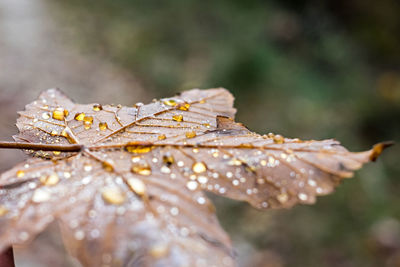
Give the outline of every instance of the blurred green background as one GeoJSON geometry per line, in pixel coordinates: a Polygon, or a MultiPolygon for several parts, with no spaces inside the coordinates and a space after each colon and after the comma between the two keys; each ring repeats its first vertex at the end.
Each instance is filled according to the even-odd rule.
{"type": "MultiPolygon", "coordinates": [[[[272,132],[304,139],[321,139],[335,137],[351,150],[365,150],[375,143],[384,140],[400,141],[400,3],[396,0],[327,0],[270,1],[248,0],[213,1],[177,0],[170,1],[86,0],[0,0],[0,85],[1,139],[8,139],[17,129],[13,126],[17,111],[35,98],[40,91],[52,87],[59,87],[78,102],[120,103],[128,105],[174,94],[185,89],[195,88],[226,87],[236,96],[237,120],[260,133],[272,132]]],[[[356,174],[355,179],[346,180],[333,195],[320,198],[315,206],[298,206],[290,210],[259,212],[246,204],[215,198],[219,219],[234,241],[241,266],[400,266],[400,148],[398,144],[388,150],[376,163],[368,165],[356,174]]],[[[20,152],[0,151],[0,170],[6,170],[23,157],[20,152]]],[[[22,266],[32,266],[35,256],[23,250],[17,258],[22,266]]]]}

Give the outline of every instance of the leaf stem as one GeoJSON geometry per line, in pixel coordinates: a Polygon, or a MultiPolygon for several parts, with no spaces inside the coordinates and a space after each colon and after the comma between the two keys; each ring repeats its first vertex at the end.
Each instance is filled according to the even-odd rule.
{"type": "Polygon", "coordinates": [[[0,141],[0,150],[1,148],[8,149],[23,149],[34,150],[51,151],[72,152],[78,152],[82,150],[83,149],[83,145],[77,144],[44,144],[40,143],[18,142],[14,142],[0,141]]]}

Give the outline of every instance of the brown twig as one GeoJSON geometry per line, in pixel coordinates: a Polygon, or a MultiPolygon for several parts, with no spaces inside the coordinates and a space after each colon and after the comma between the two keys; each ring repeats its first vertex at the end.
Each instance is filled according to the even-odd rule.
{"type": "Polygon", "coordinates": [[[58,145],[52,144],[32,143],[24,142],[14,142],[0,141],[0,148],[9,149],[21,149],[34,150],[51,151],[72,152],[78,152],[82,150],[83,149],[83,145],[77,144],[62,144],[58,145]]]}
{"type": "Polygon", "coordinates": [[[5,250],[6,251],[0,252],[0,266],[3,267],[15,267],[13,251],[12,247],[10,247],[5,250]]]}

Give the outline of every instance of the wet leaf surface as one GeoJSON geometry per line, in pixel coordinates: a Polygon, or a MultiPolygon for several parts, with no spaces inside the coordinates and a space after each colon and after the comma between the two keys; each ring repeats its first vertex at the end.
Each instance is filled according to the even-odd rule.
{"type": "Polygon", "coordinates": [[[139,103],[131,107],[95,104],[84,105],[76,104],[55,88],[44,92],[20,114],[17,124],[20,133],[14,137],[16,141],[23,142],[62,145],[79,144],[82,148],[77,152],[27,150],[33,157],[0,176],[0,251],[13,244],[22,244],[32,239],[55,219],[60,223],[66,248],[86,266],[235,266],[234,252],[229,238],[218,223],[213,205],[205,195],[205,191],[248,202],[258,209],[287,208],[297,203],[312,204],[317,196],[331,193],[343,178],[348,178],[365,163],[376,158],[386,145],[380,143],[368,152],[350,153],[335,140],[309,141],[286,138],[275,134],[257,135],[233,120],[235,112],[232,95],[224,89],[191,90],[174,97],[156,100],[147,105],[139,103]]]}

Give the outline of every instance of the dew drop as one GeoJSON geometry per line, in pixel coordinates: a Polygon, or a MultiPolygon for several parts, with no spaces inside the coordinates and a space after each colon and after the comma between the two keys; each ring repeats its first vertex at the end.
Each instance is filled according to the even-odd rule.
{"type": "Polygon", "coordinates": [[[129,178],[128,181],[127,180],[129,186],[137,195],[142,196],[146,193],[146,187],[142,180],[141,180],[137,178],[129,178]]]}
{"type": "Polygon", "coordinates": [[[74,117],[75,120],[79,121],[83,121],[85,117],[85,113],[76,113],[74,117]]]}
{"type": "Polygon", "coordinates": [[[202,173],[206,171],[207,169],[206,165],[202,162],[197,162],[193,164],[192,167],[193,172],[198,173],[202,173]]]}
{"type": "Polygon", "coordinates": [[[141,160],[141,156],[132,156],[131,159],[132,162],[135,163],[139,162],[141,160]]]}
{"type": "Polygon", "coordinates": [[[188,181],[186,185],[188,189],[192,191],[196,189],[197,189],[198,185],[199,184],[195,181],[188,181]]]}
{"type": "Polygon", "coordinates": [[[206,199],[203,197],[199,197],[198,199],[197,197],[197,202],[201,205],[205,204],[206,203],[206,199]]]}
{"type": "Polygon", "coordinates": [[[63,121],[65,117],[64,109],[62,108],[55,108],[57,109],[53,110],[52,115],[53,119],[54,119],[58,120],[63,121]]]}
{"type": "Polygon", "coordinates": [[[8,213],[8,209],[5,207],[0,205],[0,217],[6,215],[8,213]]]}
{"type": "Polygon", "coordinates": [[[165,140],[166,139],[166,135],[164,134],[162,134],[158,136],[158,140],[165,140]]]}
{"type": "Polygon", "coordinates": [[[86,164],[84,165],[84,169],[86,172],[90,172],[92,169],[93,168],[91,164],[86,164]]]}
{"type": "Polygon", "coordinates": [[[24,177],[25,173],[23,170],[19,170],[16,172],[16,176],[19,178],[20,178],[24,177]]]}
{"type": "Polygon", "coordinates": [[[277,198],[278,201],[283,204],[283,203],[287,202],[288,198],[288,195],[286,193],[282,193],[278,195],[277,198]]]}
{"type": "Polygon", "coordinates": [[[170,165],[174,164],[175,160],[173,156],[169,154],[167,154],[163,156],[163,163],[168,166],[172,166],[170,165]]]}
{"type": "Polygon", "coordinates": [[[188,131],[190,132],[186,132],[185,134],[187,138],[192,138],[196,137],[196,132],[194,131],[188,131]]]}
{"type": "Polygon", "coordinates": [[[50,118],[50,114],[47,112],[46,112],[42,114],[42,118],[46,120],[50,118]]]}
{"type": "Polygon", "coordinates": [[[279,135],[275,135],[273,138],[274,143],[279,144],[283,144],[284,142],[284,137],[278,134],[279,135]]]}
{"type": "Polygon", "coordinates": [[[103,109],[102,106],[103,105],[98,104],[94,104],[93,106],[93,110],[96,111],[101,111],[103,109]]]}
{"type": "Polygon", "coordinates": [[[64,172],[63,174],[66,179],[72,178],[71,177],[71,173],[69,172],[64,172]]]}
{"type": "Polygon", "coordinates": [[[160,170],[161,172],[167,174],[171,173],[171,169],[170,168],[166,166],[162,166],[160,170]]]}
{"type": "Polygon", "coordinates": [[[173,115],[172,118],[174,121],[181,122],[183,121],[183,116],[181,115],[173,115]]]}
{"type": "Polygon", "coordinates": [[[128,152],[135,153],[146,153],[152,150],[154,148],[151,146],[135,145],[130,145],[128,144],[125,148],[128,152]]]}
{"type": "Polygon", "coordinates": [[[190,107],[190,104],[186,103],[184,104],[183,104],[179,106],[179,110],[186,111],[188,111],[190,107]]]}
{"type": "Polygon", "coordinates": [[[51,186],[56,185],[59,181],[59,176],[55,173],[50,174],[52,175],[46,176],[41,176],[40,178],[40,182],[44,185],[51,186]]]}
{"type": "Polygon", "coordinates": [[[179,214],[179,209],[176,207],[172,207],[170,210],[171,215],[176,216],[179,214]]]}
{"type": "Polygon", "coordinates": [[[107,122],[100,122],[99,124],[99,128],[101,131],[105,131],[108,127],[107,122]]]}
{"type": "Polygon", "coordinates": [[[299,193],[298,196],[299,199],[303,201],[305,201],[309,198],[308,197],[305,193],[299,193]]]}
{"type": "Polygon", "coordinates": [[[147,164],[136,164],[132,166],[131,170],[133,173],[145,176],[147,176],[151,174],[151,167],[147,164]]]}
{"type": "Polygon", "coordinates": [[[163,101],[164,104],[168,106],[176,106],[177,104],[177,102],[175,100],[171,99],[167,99],[163,101]]]}
{"type": "Polygon", "coordinates": [[[110,159],[108,159],[102,162],[102,166],[106,171],[111,172],[114,170],[114,161],[110,159]]]}
{"type": "Polygon", "coordinates": [[[241,166],[243,162],[240,160],[236,158],[232,158],[228,163],[228,165],[233,166],[241,166]]]}
{"type": "Polygon", "coordinates": [[[32,197],[32,201],[36,203],[40,203],[45,202],[49,200],[50,200],[51,196],[50,192],[41,188],[39,188],[35,190],[32,197]]]}
{"type": "Polygon", "coordinates": [[[111,204],[119,205],[123,203],[125,200],[125,196],[121,191],[119,188],[115,187],[106,187],[108,188],[104,188],[102,192],[102,196],[105,201],[111,204]]]}
{"type": "Polygon", "coordinates": [[[317,184],[315,180],[311,179],[309,179],[308,182],[309,185],[313,187],[315,187],[317,184]]]}
{"type": "Polygon", "coordinates": [[[149,251],[150,256],[156,259],[159,259],[165,257],[168,253],[168,245],[163,243],[159,243],[152,246],[149,251]]]}
{"type": "Polygon", "coordinates": [[[208,178],[205,176],[199,176],[197,179],[200,184],[204,184],[208,182],[208,178]]]}
{"type": "Polygon", "coordinates": [[[85,236],[85,235],[84,231],[80,230],[76,231],[74,234],[74,238],[77,240],[83,240],[85,236]]]}

